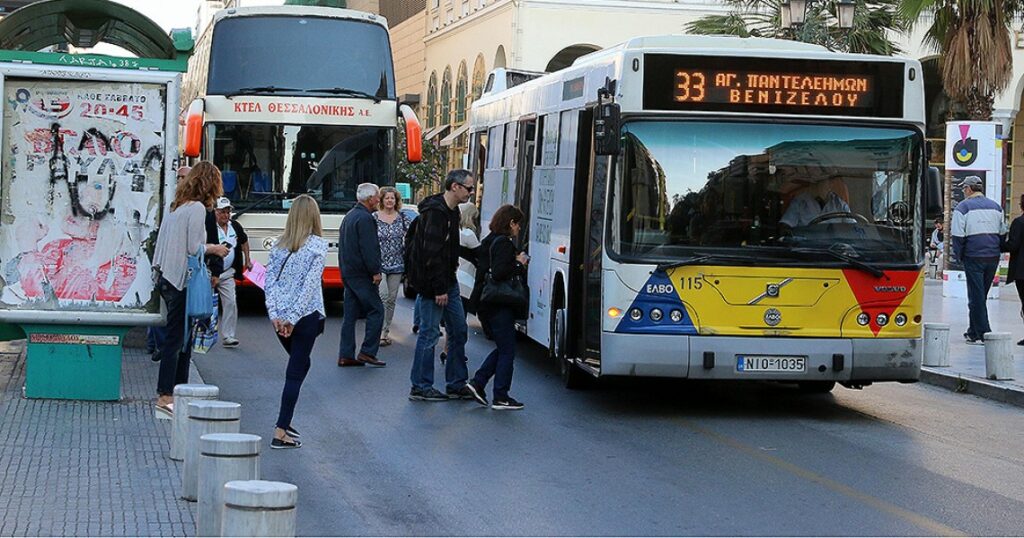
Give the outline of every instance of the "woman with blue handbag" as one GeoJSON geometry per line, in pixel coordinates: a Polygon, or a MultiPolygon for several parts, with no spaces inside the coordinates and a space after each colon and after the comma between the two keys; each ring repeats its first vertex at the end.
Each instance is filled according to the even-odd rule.
{"type": "Polygon", "coordinates": [[[490,379],[494,378],[492,409],[501,410],[521,410],[525,405],[508,395],[512,380],[516,338],[515,320],[520,318],[519,314],[528,304],[527,290],[523,281],[529,259],[528,254],[518,251],[513,239],[519,235],[521,223],[524,217],[523,212],[513,205],[503,205],[494,213],[489,225],[491,233],[483,240],[477,250],[477,264],[476,279],[470,302],[475,307],[481,322],[489,326],[496,348],[486,358],[471,380],[467,384],[475,400],[482,405],[488,405],[484,390],[490,379]]]}
{"type": "Polygon", "coordinates": [[[316,201],[308,195],[300,195],[294,199],[290,208],[283,233],[270,252],[265,283],[266,304],[268,313],[282,346],[289,355],[279,413],[271,445],[271,449],[289,449],[301,447],[302,443],[297,439],[299,432],[292,427],[292,418],[302,384],[311,366],[311,354],[316,338],[324,331],[325,311],[322,289],[322,280],[328,243],[323,238],[320,212],[316,201]]]}
{"type": "Polygon", "coordinates": [[[186,177],[178,182],[170,212],[164,216],[159,230],[154,257],[154,267],[158,272],[158,288],[167,312],[166,338],[159,351],[160,366],[157,387],[156,415],[167,419],[173,415],[173,390],[175,385],[187,383],[192,346],[188,321],[188,311],[197,316],[204,314],[203,310],[212,307],[212,287],[204,261],[204,255],[226,256],[227,248],[222,245],[206,243],[206,215],[222,192],[221,175],[217,167],[204,160],[192,168],[186,177]]]}

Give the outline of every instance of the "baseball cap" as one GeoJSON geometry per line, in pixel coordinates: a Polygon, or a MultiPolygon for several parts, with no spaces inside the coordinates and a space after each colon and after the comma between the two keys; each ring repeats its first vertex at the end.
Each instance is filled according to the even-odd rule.
{"type": "Polygon", "coordinates": [[[219,197],[216,203],[216,209],[232,208],[231,202],[228,198],[224,197],[219,197]]]}
{"type": "Polygon", "coordinates": [[[979,188],[983,186],[983,182],[981,178],[975,175],[971,175],[964,178],[963,182],[963,186],[968,186],[973,188],[977,187],[979,188]]]}

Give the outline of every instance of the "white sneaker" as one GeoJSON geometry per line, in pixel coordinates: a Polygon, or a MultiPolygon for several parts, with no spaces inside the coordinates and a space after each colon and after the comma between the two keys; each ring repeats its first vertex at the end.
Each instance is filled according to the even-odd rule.
{"type": "Polygon", "coordinates": [[[223,346],[227,348],[231,348],[236,347],[241,343],[237,339],[233,338],[225,338],[223,342],[223,346]]]}

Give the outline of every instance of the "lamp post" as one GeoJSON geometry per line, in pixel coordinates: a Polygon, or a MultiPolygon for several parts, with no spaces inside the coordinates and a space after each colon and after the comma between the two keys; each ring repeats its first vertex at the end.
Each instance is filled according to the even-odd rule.
{"type": "MultiPolygon", "coordinates": [[[[781,5],[781,22],[783,27],[795,29],[801,26],[805,23],[808,9],[812,4],[829,0],[782,0],[781,5]]],[[[834,0],[837,6],[837,11],[839,27],[845,29],[852,28],[856,4],[856,0],[834,0]]]]}

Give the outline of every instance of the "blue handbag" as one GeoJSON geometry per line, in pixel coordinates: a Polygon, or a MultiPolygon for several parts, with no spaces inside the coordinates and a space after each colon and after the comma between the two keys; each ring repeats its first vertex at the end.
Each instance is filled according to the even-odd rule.
{"type": "Polygon", "coordinates": [[[200,244],[197,254],[189,255],[187,261],[186,285],[185,334],[183,352],[191,345],[189,336],[193,320],[209,320],[213,314],[213,291],[209,271],[205,262],[205,245],[200,244]]]}

